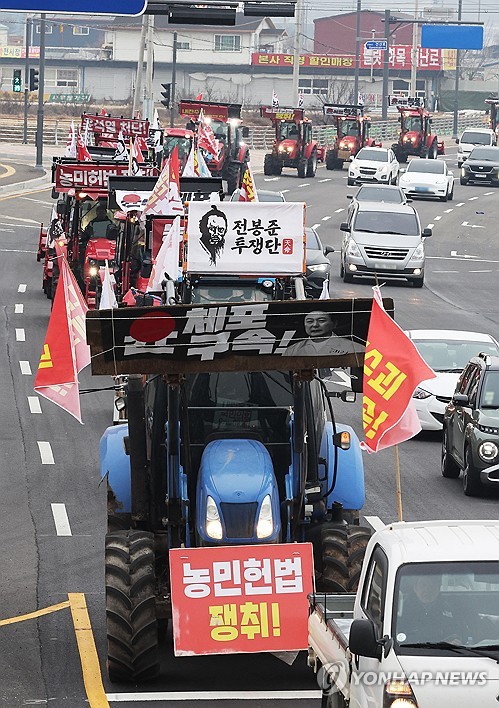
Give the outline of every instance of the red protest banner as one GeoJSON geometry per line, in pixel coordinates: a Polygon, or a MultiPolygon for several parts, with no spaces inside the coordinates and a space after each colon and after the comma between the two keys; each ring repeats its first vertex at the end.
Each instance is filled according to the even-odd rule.
{"type": "Polygon", "coordinates": [[[308,543],[170,549],[170,569],[175,656],[208,654],[289,651],[306,649],[308,645],[308,594],[313,591],[313,564],[312,545],[308,543]]]}

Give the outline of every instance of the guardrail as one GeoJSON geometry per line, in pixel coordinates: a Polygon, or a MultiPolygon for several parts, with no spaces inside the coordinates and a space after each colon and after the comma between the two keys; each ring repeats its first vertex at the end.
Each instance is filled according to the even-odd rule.
{"type": "MultiPolygon", "coordinates": [[[[46,119],[44,123],[44,145],[58,145],[65,144],[71,122],[70,120],[46,119]]],[[[259,149],[270,150],[273,144],[275,136],[274,127],[270,126],[250,126],[250,134],[246,141],[251,149],[259,149]]],[[[378,120],[374,118],[371,124],[371,136],[378,140],[392,142],[398,138],[399,124],[395,118],[385,121],[378,120]]],[[[0,142],[21,143],[23,136],[23,124],[22,120],[0,119],[0,142]]],[[[462,132],[466,128],[482,126],[486,125],[486,115],[482,112],[475,113],[460,113],[458,123],[458,133],[462,132]]],[[[433,119],[432,127],[438,136],[445,137],[453,136],[453,114],[444,114],[433,119]]],[[[335,131],[333,126],[314,126],[313,131],[314,137],[322,147],[334,142],[335,131]]],[[[36,126],[28,124],[28,144],[35,144],[36,126]]]]}

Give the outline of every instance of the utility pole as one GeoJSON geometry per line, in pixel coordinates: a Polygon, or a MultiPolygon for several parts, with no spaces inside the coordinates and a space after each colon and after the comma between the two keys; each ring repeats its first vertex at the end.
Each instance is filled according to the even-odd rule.
{"type": "Polygon", "coordinates": [[[146,84],[146,97],[144,109],[144,118],[148,119],[151,122],[153,118],[153,74],[154,61],[153,42],[154,20],[154,16],[149,14],[148,19],[147,46],[146,84]]]}
{"type": "MultiPolygon", "coordinates": [[[[459,95],[460,61],[460,51],[458,48],[456,51],[456,71],[455,80],[454,101],[453,124],[453,139],[458,139],[458,115],[459,95]]],[[[462,0],[459,0],[458,5],[458,22],[462,21],[461,20],[462,14],[462,0]]]]}
{"type": "Polygon", "coordinates": [[[303,0],[296,0],[295,15],[296,20],[295,29],[295,36],[293,62],[292,93],[293,108],[299,105],[299,71],[300,65],[301,43],[303,31],[303,11],[302,4],[303,0]]]}
{"type": "Polygon", "coordinates": [[[31,33],[31,20],[28,16],[26,19],[25,38],[25,50],[24,85],[24,112],[23,135],[23,144],[27,144],[28,113],[29,95],[29,56],[31,33]]]}
{"type": "Polygon", "coordinates": [[[43,12],[40,16],[40,46],[38,100],[37,118],[36,139],[36,163],[35,168],[39,169],[43,169],[43,132],[44,110],[44,81],[45,59],[45,24],[46,16],[43,12]]]}
{"type": "Polygon", "coordinates": [[[135,89],[133,100],[133,116],[135,116],[140,107],[142,110],[142,82],[144,58],[146,34],[148,25],[148,16],[144,14],[142,17],[141,33],[140,37],[139,52],[136,76],[135,89]]]}
{"type": "Polygon", "coordinates": [[[390,35],[390,10],[386,8],[384,21],[385,29],[385,36],[387,44],[387,48],[383,52],[383,77],[382,100],[382,120],[387,121],[388,109],[389,81],[389,57],[390,35]]]}
{"type": "Polygon", "coordinates": [[[176,85],[176,74],[177,52],[177,32],[174,32],[173,35],[172,66],[171,89],[171,96],[170,119],[170,127],[174,128],[175,114],[175,107],[176,85]]]}
{"type": "Polygon", "coordinates": [[[413,25],[412,50],[411,51],[411,68],[410,89],[409,94],[414,97],[416,96],[417,86],[417,77],[418,55],[418,26],[417,22],[418,18],[418,0],[415,0],[415,21],[413,25]]]}
{"type": "Polygon", "coordinates": [[[361,0],[357,0],[356,19],[356,28],[355,63],[354,86],[354,98],[353,103],[356,104],[358,103],[359,91],[359,80],[360,62],[361,22],[361,0]]]}

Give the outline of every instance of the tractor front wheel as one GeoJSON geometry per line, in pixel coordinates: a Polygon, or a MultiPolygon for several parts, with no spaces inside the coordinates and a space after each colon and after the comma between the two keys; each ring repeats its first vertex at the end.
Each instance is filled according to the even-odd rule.
{"type": "Polygon", "coordinates": [[[241,179],[244,172],[246,166],[236,162],[231,162],[228,168],[227,175],[228,194],[229,192],[230,196],[233,192],[241,186],[241,179]]]}
{"type": "Polygon", "coordinates": [[[309,177],[314,178],[316,174],[317,166],[317,152],[314,150],[311,155],[307,162],[306,176],[309,177]]]}
{"type": "Polygon", "coordinates": [[[308,162],[306,158],[299,158],[297,169],[298,177],[303,178],[306,176],[308,162]]]}
{"type": "Polygon", "coordinates": [[[155,605],[155,573],[154,534],[139,530],[124,530],[106,534],[105,555],[106,613],[107,627],[107,667],[110,680],[114,682],[140,682],[154,678],[159,671],[158,646],[158,628],[155,605]]]}
{"type": "Polygon", "coordinates": [[[266,154],[264,158],[264,175],[267,176],[271,176],[273,175],[274,167],[274,158],[272,154],[270,153],[271,154],[266,154]]]}

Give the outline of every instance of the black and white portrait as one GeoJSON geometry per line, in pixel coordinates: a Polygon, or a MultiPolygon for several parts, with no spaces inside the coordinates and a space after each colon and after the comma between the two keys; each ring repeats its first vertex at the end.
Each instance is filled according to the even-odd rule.
{"type": "Polygon", "coordinates": [[[337,356],[354,353],[360,353],[365,351],[365,345],[354,341],[349,337],[336,334],[335,331],[338,327],[338,319],[332,314],[317,310],[306,314],[304,318],[304,327],[307,338],[292,344],[285,349],[284,356],[320,356],[333,355],[337,356]]]}
{"type": "Polygon", "coordinates": [[[199,222],[199,228],[201,233],[200,242],[203,247],[208,253],[210,257],[210,263],[216,265],[217,260],[223,252],[225,245],[225,239],[227,232],[228,225],[226,215],[213,205],[209,211],[205,213],[199,222]]]}

